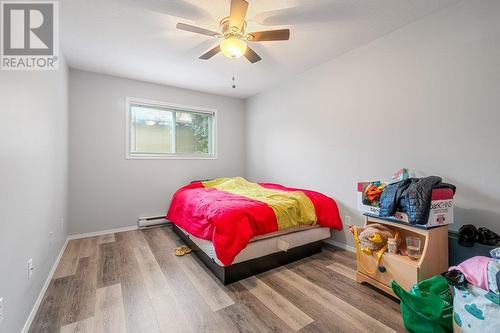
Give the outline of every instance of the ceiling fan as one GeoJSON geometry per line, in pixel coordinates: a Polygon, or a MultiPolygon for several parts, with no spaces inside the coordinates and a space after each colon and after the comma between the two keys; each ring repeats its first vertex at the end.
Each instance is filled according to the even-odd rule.
{"type": "Polygon", "coordinates": [[[228,58],[238,58],[244,55],[251,63],[255,63],[261,60],[261,57],[247,45],[247,42],[274,41],[285,40],[289,40],[291,30],[287,29],[253,32],[247,33],[246,28],[247,24],[245,20],[248,7],[248,2],[244,0],[231,0],[230,11],[230,16],[223,18],[220,22],[221,32],[213,31],[187,24],[181,23],[177,23],[176,28],[221,39],[221,43],[198,58],[206,61],[221,51],[228,58]]]}

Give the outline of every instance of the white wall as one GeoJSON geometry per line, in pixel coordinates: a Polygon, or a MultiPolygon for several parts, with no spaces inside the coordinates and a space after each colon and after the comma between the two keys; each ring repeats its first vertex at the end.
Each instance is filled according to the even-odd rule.
{"type": "MultiPolygon", "coordinates": [[[[408,167],[428,175],[438,175],[457,185],[455,229],[464,222],[487,226],[500,233],[500,111],[500,1],[467,0],[442,10],[294,78],[283,84],[248,100],[246,113],[247,177],[257,181],[272,181],[321,191],[338,199],[343,215],[351,215],[355,224],[362,224],[362,217],[356,210],[356,182],[362,180],[386,179],[399,168],[408,167]]],[[[333,237],[336,241],[352,243],[352,238],[346,229],[333,237]]]]}
{"type": "Polygon", "coordinates": [[[64,243],[66,236],[67,154],[67,66],[61,61],[59,71],[0,71],[0,259],[0,297],[4,298],[4,320],[0,327],[0,332],[20,332],[64,243]],[[32,279],[28,280],[28,258],[33,258],[35,269],[32,279]]]}
{"type": "Polygon", "coordinates": [[[69,234],[76,234],[132,226],[136,225],[138,216],[165,214],[172,196],[176,189],[192,180],[226,176],[244,175],[244,104],[242,100],[224,97],[192,91],[75,70],[70,70],[70,116],[69,127],[70,139],[69,234]],[[179,104],[214,108],[218,110],[217,121],[218,158],[214,160],[125,160],[125,100],[126,96],[169,102],[179,104]]]}

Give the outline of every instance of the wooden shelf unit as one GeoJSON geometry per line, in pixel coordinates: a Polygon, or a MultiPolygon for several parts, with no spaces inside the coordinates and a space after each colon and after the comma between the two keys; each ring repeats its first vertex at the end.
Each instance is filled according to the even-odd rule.
{"type": "Polygon", "coordinates": [[[393,222],[370,216],[365,216],[365,226],[370,224],[379,223],[387,226],[394,230],[398,230],[401,238],[401,243],[399,249],[405,249],[406,245],[405,237],[410,236],[421,238],[421,258],[417,260],[412,259],[407,256],[384,253],[380,261],[380,265],[386,268],[386,272],[381,272],[377,269],[373,275],[362,267],[366,267],[369,271],[376,268],[376,263],[375,254],[371,256],[360,254],[357,255],[357,282],[361,283],[365,282],[374,286],[391,295],[395,296],[390,286],[391,280],[394,280],[404,288],[408,290],[415,284],[432,276],[440,274],[448,270],[448,226],[443,226],[430,229],[423,229],[400,223],[393,222]]]}

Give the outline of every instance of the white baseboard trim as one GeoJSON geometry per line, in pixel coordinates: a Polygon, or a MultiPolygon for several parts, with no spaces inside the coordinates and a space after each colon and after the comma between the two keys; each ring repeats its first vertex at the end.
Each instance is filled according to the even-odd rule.
{"type": "Polygon", "coordinates": [[[68,242],[68,237],[64,243],[54,263],[44,284],[34,305],[27,319],[21,332],[26,333],[28,332],[34,318],[43,299],[57,268],[67,246],[68,242]]]}
{"type": "Polygon", "coordinates": [[[355,253],[356,251],[355,247],[351,246],[347,244],[330,239],[326,239],[325,242],[329,244],[340,248],[351,252],[355,253]]]}
{"type": "Polygon", "coordinates": [[[95,232],[76,234],[70,235],[68,236],[68,240],[80,239],[82,238],[91,237],[109,234],[114,233],[129,231],[135,230],[139,229],[137,225],[133,226],[126,227],[104,230],[95,232]]]}

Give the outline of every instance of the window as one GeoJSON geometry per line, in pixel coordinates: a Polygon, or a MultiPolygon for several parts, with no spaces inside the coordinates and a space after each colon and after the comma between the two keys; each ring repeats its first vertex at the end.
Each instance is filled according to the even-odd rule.
{"type": "Polygon", "coordinates": [[[127,98],[127,158],[131,159],[150,158],[215,158],[215,125],[216,111],[197,107],[189,107],[158,102],[127,98]]]}

